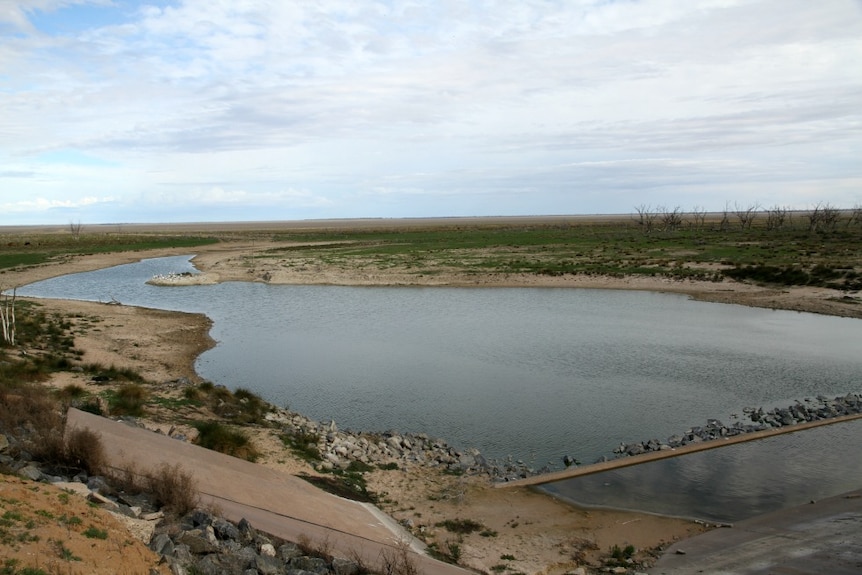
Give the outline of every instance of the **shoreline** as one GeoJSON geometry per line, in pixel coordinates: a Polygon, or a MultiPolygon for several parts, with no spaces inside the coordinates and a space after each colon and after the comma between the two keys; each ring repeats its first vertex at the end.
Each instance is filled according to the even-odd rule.
{"type": "MultiPolygon", "coordinates": [[[[369,487],[391,502],[381,504],[381,509],[395,520],[433,537],[446,537],[435,524],[453,517],[477,517],[500,537],[473,537],[464,546],[466,565],[487,571],[499,563],[500,549],[518,558],[512,566],[523,572],[558,575],[580,564],[571,557],[594,557],[614,545],[632,544],[639,548],[658,548],[707,530],[709,526],[684,519],[618,509],[584,507],[532,488],[494,489],[485,478],[454,477],[429,467],[415,466],[395,472],[377,471],[369,475],[369,487]]],[[[37,300],[54,312],[100,316],[106,329],[76,336],[88,362],[140,366],[155,383],[187,377],[194,382],[203,381],[193,368],[197,357],[215,344],[209,335],[212,320],[202,315],[71,300],[37,300]]],[[[350,279],[343,273],[319,272],[315,277],[285,273],[261,266],[251,270],[240,262],[260,247],[260,243],[198,248],[192,262],[202,273],[187,281],[251,281],[285,284],[308,283],[377,286],[531,287],[641,290],[681,294],[707,301],[745,305],[747,300],[769,303],[775,292],[742,284],[702,286],[656,278],[553,277],[434,277],[418,283],[417,278],[394,274],[350,279]]],[[[14,274],[20,285],[51,277],[93,270],[160,256],[191,255],[188,248],[86,256],[57,266],[43,266],[14,274]]],[[[254,438],[265,447],[262,464],[297,474],[310,471],[306,465],[285,460],[283,446],[259,433],[254,438]]],[[[835,296],[834,292],[800,301],[802,306],[835,296]]],[[[65,374],[57,386],[82,381],[73,374],[65,374]]],[[[827,313],[823,310],[795,309],[815,313],[827,313]]],[[[843,313],[828,313],[846,317],[862,317],[843,313]]],[[[0,274],[0,286],[7,276],[0,274]]]]}

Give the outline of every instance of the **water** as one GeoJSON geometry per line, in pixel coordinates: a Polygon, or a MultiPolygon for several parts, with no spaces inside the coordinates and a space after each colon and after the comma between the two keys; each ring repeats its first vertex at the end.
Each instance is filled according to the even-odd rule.
{"type": "Polygon", "coordinates": [[[862,421],[857,420],[740,444],[554,483],[543,487],[547,492],[572,502],[591,506],[635,509],[659,514],[681,516],[717,522],[734,522],[775,510],[799,505],[859,488],[862,475],[862,459],[856,456],[862,449],[862,421]]]}
{"type": "MultiPolygon", "coordinates": [[[[842,394],[860,389],[862,321],[691,301],[682,296],[642,292],[524,288],[367,288],[328,286],[283,286],[238,282],[211,286],[159,287],[144,284],[154,274],[194,270],[187,257],[173,257],[48,280],[18,290],[19,295],[97,300],[117,300],[125,304],[205,313],[213,319],[217,347],[199,357],[196,368],[202,376],[224,385],[251,389],[273,403],[286,406],[319,420],[334,419],[341,427],[373,431],[428,432],[461,447],[476,446],[489,458],[511,455],[537,467],[558,462],[566,453],[588,463],[623,442],[666,437],[712,418],[727,419],[747,406],[786,405],[805,397],[842,394]]],[[[672,469],[658,475],[689,472],[672,469]]]]}

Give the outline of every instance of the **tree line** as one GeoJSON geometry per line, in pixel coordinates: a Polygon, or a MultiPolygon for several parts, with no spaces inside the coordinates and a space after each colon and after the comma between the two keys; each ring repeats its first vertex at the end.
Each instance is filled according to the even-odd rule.
{"type": "Polygon", "coordinates": [[[827,203],[819,203],[807,210],[793,210],[786,206],[777,205],[763,209],[758,203],[742,205],[736,203],[731,207],[728,201],[721,212],[709,212],[701,206],[696,206],[689,211],[684,211],[681,207],[653,206],[646,204],[636,205],[632,218],[640,230],[647,234],[656,231],[675,231],[686,228],[696,230],[707,229],[708,220],[711,227],[720,231],[727,231],[734,228],[744,230],[751,229],[757,219],[762,221],[765,229],[770,231],[794,227],[794,220],[802,222],[810,232],[834,231],[843,220],[847,227],[862,226],[862,205],[857,205],[851,209],[842,209],[827,203]]]}

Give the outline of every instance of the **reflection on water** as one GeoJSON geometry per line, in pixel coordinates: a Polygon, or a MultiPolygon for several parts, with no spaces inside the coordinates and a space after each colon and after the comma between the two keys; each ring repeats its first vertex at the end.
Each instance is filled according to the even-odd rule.
{"type": "Polygon", "coordinates": [[[862,450],[862,421],[856,420],[729,446],[546,485],[542,489],[556,496],[582,505],[635,509],[654,513],[689,517],[718,522],[734,522],[761,514],[857,489],[862,485],[862,458],[857,456],[862,450]]]}
{"type": "MultiPolygon", "coordinates": [[[[832,396],[860,391],[862,321],[691,301],[682,296],[644,292],[519,288],[374,288],[272,285],[238,282],[207,286],[159,287],[145,284],[153,275],[192,270],[188,257],[172,257],[48,280],[18,289],[18,295],[110,301],[157,308],[206,313],[214,322],[212,335],[219,345],[201,356],[195,368],[204,377],[233,389],[243,387],[318,420],[334,419],[343,428],[378,431],[426,432],[461,447],[477,446],[488,459],[512,455],[538,468],[550,462],[559,468],[564,454],[590,463],[622,443],[668,437],[713,418],[726,419],[748,406],[789,405],[794,400],[821,394],[832,396]]],[[[585,503],[630,506],[689,496],[673,514],[716,514],[726,503],[751,493],[750,507],[758,509],[774,495],[761,495],[753,486],[799,475],[812,478],[803,498],[815,497],[821,485],[833,484],[803,470],[820,471],[824,447],[801,444],[783,449],[764,441],[763,454],[731,457],[755,448],[748,445],[676,460],[619,472],[636,475],[602,478],[600,485],[572,487],[564,495],[585,503]],[[605,500],[607,483],[620,486],[617,501],[605,500]],[[699,510],[708,493],[716,493],[714,511],[699,510]]],[[[849,466],[831,475],[859,475],[854,458],[843,458],[849,466]]],[[[788,482],[787,498],[797,489],[788,482]]]]}

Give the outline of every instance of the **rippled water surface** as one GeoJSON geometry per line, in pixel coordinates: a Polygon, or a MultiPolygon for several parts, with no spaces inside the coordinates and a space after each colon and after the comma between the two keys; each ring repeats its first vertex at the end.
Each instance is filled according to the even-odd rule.
{"type": "MultiPolygon", "coordinates": [[[[207,313],[215,322],[212,334],[219,346],[201,356],[196,367],[202,376],[232,388],[248,387],[272,402],[323,420],[334,419],[342,428],[428,432],[462,447],[477,446],[488,458],[510,455],[539,467],[568,454],[586,462],[610,453],[618,443],[672,435],[713,417],[728,420],[745,407],[784,405],[819,394],[836,395],[858,390],[862,368],[862,321],[691,301],[682,296],[642,292],[528,288],[373,288],[326,286],[288,286],[238,282],[211,286],[157,287],[144,284],[154,274],[192,270],[187,257],[155,259],[116,268],[57,278],[19,289],[19,295],[119,301],[125,304],[207,313]]],[[[690,474],[672,468],[659,475],[690,474]]]]}

